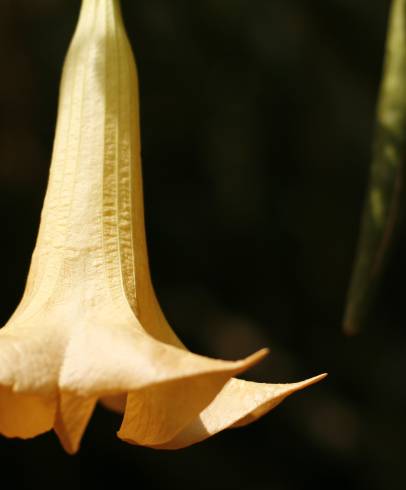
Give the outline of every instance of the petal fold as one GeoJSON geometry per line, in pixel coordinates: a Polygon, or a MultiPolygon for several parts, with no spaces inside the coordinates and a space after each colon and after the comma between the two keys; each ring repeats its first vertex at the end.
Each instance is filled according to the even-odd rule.
{"type": "Polygon", "coordinates": [[[70,454],[74,454],[79,448],[80,442],[86,427],[96,405],[96,398],[84,398],[78,397],[69,393],[62,393],[59,400],[54,423],[54,429],[64,449],[70,454]]]}

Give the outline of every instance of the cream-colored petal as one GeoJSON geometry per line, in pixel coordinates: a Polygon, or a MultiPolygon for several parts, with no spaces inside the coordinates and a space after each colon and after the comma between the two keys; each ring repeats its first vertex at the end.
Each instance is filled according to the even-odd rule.
{"type": "Polygon", "coordinates": [[[201,441],[227,428],[243,426],[257,419],[275,407],[291,394],[323,379],[327,375],[323,374],[301,382],[288,384],[270,384],[249,382],[237,379],[231,379],[208,407],[188,426],[169,442],[154,446],[158,449],[179,449],[201,441]]]}
{"type": "Polygon", "coordinates": [[[68,453],[73,454],[78,450],[82,436],[95,407],[96,403],[96,398],[86,398],[78,397],[69,393],[61,393],[58,403],[54,425],[54,429],[63,447],[68,453]]]}

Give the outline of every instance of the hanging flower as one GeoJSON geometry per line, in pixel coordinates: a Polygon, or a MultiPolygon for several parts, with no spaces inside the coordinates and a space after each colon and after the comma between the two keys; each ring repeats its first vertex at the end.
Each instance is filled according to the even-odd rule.
{"type": "Polygon", "coordinates": [[[189,352],[168,325],[157,302],[150,279],[144,228],[136,68],[121,17],[118,0],[83,0],[79,21],[63,70],[55,141],[49,180],[38,237],[23,298],[11,319],[0,331],[0,432],[8,437],[29,438],[53,429],[68,452],[75,452],[97,401],[101,399],[109,408],[125,411],[119,437],[131,443],[162,448],[177,448],[192,444],[228,427],[246,424],[261,416],[290,394],[318,380],[320,376],[300,383],[281,385],[251,383],[231,378],[253,365],[267,353],[263,350],[241,361],[232,362],[212,359],[189,352]]]}

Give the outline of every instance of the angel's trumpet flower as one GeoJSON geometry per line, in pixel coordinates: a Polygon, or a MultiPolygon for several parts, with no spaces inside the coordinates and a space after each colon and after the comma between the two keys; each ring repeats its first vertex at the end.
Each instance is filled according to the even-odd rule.
{"type": "Polygon", "coordinates": [[[231,378],[262,358],[266,351],[261,351],[241,361],[233,362],[212,359],[193,354],[186,349],[168,325],[157,302],[150,279],[144,228],[136,68],[121,17],[118,0],[83,0],[79,21],[63,70],[55,141],[48,187],[42,213],[39,233],[23,298],[12,318],[0,331],[0,432],[9,437],[30,438],[53,428],[67,451],[75,452],[97,400],[101,399],[110,407],[124,410],[124,418],[118,436],[127,441],[152,447],[173,448],[189,445],[229,426],[243,425],[260,416],[293,392],[315,382],[319,377],[295,384],[275,385],[249,383],[231,378]]]}

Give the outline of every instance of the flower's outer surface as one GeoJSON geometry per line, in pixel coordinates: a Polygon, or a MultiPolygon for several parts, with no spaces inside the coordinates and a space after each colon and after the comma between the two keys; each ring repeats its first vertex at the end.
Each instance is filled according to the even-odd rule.
{"type": "Polygon", "coordinates": [[[14,315],[0,331],[0,433],[10,437],[30,438],[53,428],[68,452],[75,452],[96,403],[100,399],[111,408],[125,411],[119,437],[132,443],[168,449],[190,445],[228,427],[246,424],[261,416],[293,392],[316,381],[319,377],[295,384],[279,385],[252,383],[231,378],[261,359],[266,351],[261,351],[241,361],[233,362],[212,359],[193,354],[186,349],[168,325],[157,302],[150,279],[144,228],[136,68],[121,17],[118,0],[83,0],[79,21],[65,63],[61,85],[56,134],[48,187],[41,218],[40,229],[23,298],[14,315]]]}

